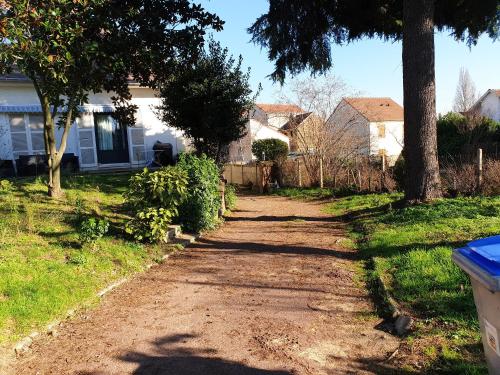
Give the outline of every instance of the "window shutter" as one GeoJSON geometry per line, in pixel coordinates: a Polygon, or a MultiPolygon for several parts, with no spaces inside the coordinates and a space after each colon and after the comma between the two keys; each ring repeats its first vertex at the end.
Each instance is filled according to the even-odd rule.
{"type": "Polygon", "coordinates": [[[93,125],[92,115],[88,113],[83,113],[80,118],[77,119],[78,137],[79,141],[80,157],[80,165],[83,167],[92,167],[97,166],[97,162],[95,142],[94,126],[93,125]]]}
{"type": "Polygon", "coordinates": [[[131,152],[131,158],[132,162],[138,164],[145,163],[147,160],[145,146],[144,126],[143,122],[143,118],[141,108],[139,108],[136,113],[136,123],[134,127],[129,127],[129,136],[131,152]]]}
{"type": "Polygon", "coordinates": [[[144,128],[130,128],[129,130],[131,146],[132,150],[132,161],[136,163],[146,162],[146,157],[144,141],[144,128]]]}

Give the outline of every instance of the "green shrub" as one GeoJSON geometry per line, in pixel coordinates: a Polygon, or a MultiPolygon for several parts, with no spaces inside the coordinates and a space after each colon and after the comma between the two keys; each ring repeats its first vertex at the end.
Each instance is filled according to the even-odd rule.
{"type": "Polygon", "coordinates": [[[235,209],[237,199],[235,186],[231,184],[229,184],[225,186],[224,196],[226,207],[226,209],[231,210],[235,209]]]}
{"type": "Polygon", "coordinates": [[[0,180],[0,193],[7,193],[11,192],[14,188],[14,186],[11,181],[7,180],[0,180]]]}
{"type": "Polygon", "coordinates": [[[252,145],[252,152],[259,161],[275,161],[281,159],[286,158],[288,154],[288,147],[287,143],[281,140],[277,139],[264,139],[255,141],[252,145]]]}
{"type": "Polygon", "coordinates": [[[188,177],[188,192],[187,197],[179,207],[178,220],[184,229],[188,231],[198,232],[211,229],[215,227],[218,221],[218,213],[221,207],[221,201],[219,193],[220,172],[215,162],[204,155],[200,157],[190,154],[181,154],[177,167],[186,173],[188,177]]]}
{"type": "Polygon", "coordinates": [[[178,214],[178,208],[181,203],[187,196],[187,173],[182,169],[176,166],[174,167],[169,166],[153,172],[146,169],[141,173],[132,176],[129,182],[129,188],[125,195],[125,200],[134,213],[133,219],[126,224],[126,232],[130,234],[138,241],[142,241],[155,242],[163,239],[167,233],[168,227],[178,214]]]}
{"type": "Polygon", "coordinates": [[[90,218],[80,223],[79,234],[79,239],[82,244],[94,244],[108,232],[109,228],[109,221],[102,219],[90,218]]]}

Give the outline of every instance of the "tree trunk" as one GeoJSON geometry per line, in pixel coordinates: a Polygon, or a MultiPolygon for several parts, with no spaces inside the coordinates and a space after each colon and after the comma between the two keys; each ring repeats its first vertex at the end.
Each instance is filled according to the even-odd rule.
{"type": "Polygon", "coordinates": [[[404,155],[407,171],[405,191],[405,201],[412,203],[432,200],[441,196],[441,192],[437,151],[436,109],[435,102],[435,63],[434,34],[434,0],[404,0],[403,31],[403,75],[404,97],[404,155]]]}
{"type": "Polygon", "coordinates": [[[55,198],[61,197],[63,194],[61,187],[61,163],[54,160],[52,163],[49,163],[49,173],[48,194],[49,196],[55,198]]]}

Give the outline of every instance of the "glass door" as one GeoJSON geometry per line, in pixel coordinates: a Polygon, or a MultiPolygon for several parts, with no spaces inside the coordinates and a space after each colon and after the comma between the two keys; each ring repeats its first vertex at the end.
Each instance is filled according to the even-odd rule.
{"type": "Polygon", "coordinates": [[[98,160],[100,164],[127,163],[129,162],[129,158],[127,134],[126,126],[124,126],[117,121],[109,114],[94,114],[97,152],[98,160]]]}

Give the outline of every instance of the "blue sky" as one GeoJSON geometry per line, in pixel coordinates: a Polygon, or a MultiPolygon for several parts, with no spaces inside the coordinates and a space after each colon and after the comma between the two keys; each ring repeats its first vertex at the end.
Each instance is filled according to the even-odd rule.
{"type": "MultiPolygon", "coordinates": [[[[333,63],[332,72],[343,79],[350,87],[366,96],[389,96],[403,105],[403,96],[401,58],[401,44],[374,40],[364,40],[345,46],[333,46],[333,63]]],[[[452,108],[460,67],[466,67],[481,94],[490,88],[500,89],[500,41],[494,42],[483,36],[476,46],[470,49],[463,43],[456,42],[446,34],[441,33],[436,35],[436,64],[437,110],[441,113],[447,113],[452,108]]],[[[223,31],[215,34],[214,37],[227,47],[233,55],[243,55],[244,64],[252,69],[251,78],[254,89],[261,83],[263,88],[257,102],[274,102],[278,100],[276,94],[280,87],[267,77],[273,70],[273,63],[268,60],[266,51],[250,42],[250,36],[246,31],[256,18],[267,11],[268,4],[267,0],[199,0],[205,8],[218,14],[226,23],[223,31]]]]}

